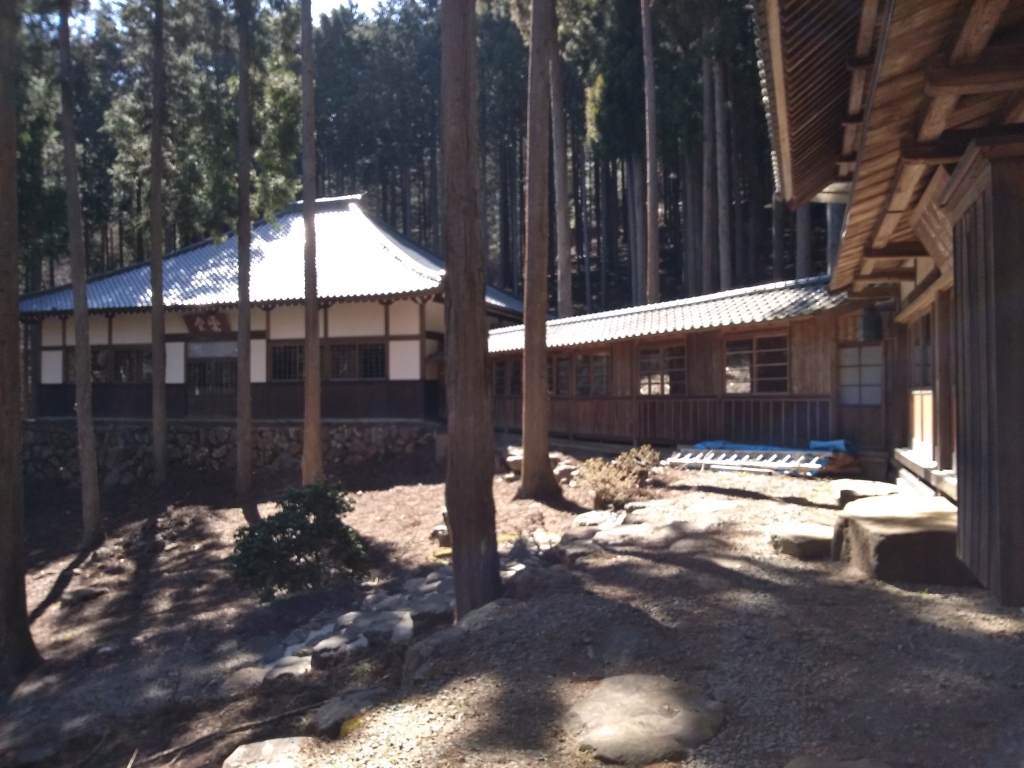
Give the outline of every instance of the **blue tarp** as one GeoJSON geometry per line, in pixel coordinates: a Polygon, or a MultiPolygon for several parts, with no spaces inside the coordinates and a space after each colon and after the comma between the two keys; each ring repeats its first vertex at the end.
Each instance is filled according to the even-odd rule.
{"type": "MultiPolygon", "coordinates": [[[[779,453],[787,453],[802,450],[798,448],[788,448],[776,446],[736,443],[718,440],[719,441],[705,441],[698,443],[693,446],[695,450],[730,450],[750,452],[779,453]]],[[[851,454],[855,452],[855,448],[852,442],[845,440],[833,440],[829,441],[810,441],[807,450],[820,451],[842,452],[851,454]]]]}

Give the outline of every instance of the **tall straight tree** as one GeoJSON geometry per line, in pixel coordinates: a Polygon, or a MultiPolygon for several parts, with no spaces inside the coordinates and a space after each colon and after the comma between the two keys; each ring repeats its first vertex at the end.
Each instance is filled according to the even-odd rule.
{"type": "MultiPolygon", "coordinates": [[[[715,184],[715,136],[713,70],[712,61],[709,55],[702,57],[702,83],[703,89],[702,112],[703,151],[702,218],[701,279],[700,294],[713,293],[713,261],[714,255],[716,211],[715,184]]],[[[704,38],[708,37],[707,27],[704,38]]]]}
{"type": "Polygon", "coordinates": [[[313,34],[311,0],[301,0],[301,36],[303,213],[305,233],[305,324],[304,436],[302,466],[302,480],[304,484],[313,484],[323,479],[323,469],[321,435],[321,388],[320,367],[319,310],[317,291],[315,220],[317,179],[315,135],[315,104],[313,34]]]}
{"type": "MultiPolygon", "coordinates": [[[[19,262],[18,237],[6,236],[0,239],[0,691],[9,690],[13,684],[41,662],[30,632],[26,608],[24,561],[21,393],[18,306],[19,262]]],[[[18,9],[16,0],[0,0],[0,232],[15,234],[18,230],[17,160],[18,120],[17,88],[18,78],[18,9]]]]}
{"type": "Polygon", "coordinates": [[[250,193],[251,185],[250,177],[251,155],[250,135],[251,117],[250,90],[251,85],[250,68],[251,0],[236,0],[236,10],[239,42],[238,125],[238,215],[237,230],[238,252],[238,333],[236,491],[246,501],[252,489],[252,444],[253,440],[251,368],[250,256],[251,234],[250,193]]]}
{"type": "Polygon", "coordinates": [[[163,0],[153,0],[153,62],[151,148],[150,219],[151,276],[152,284],[152,427],[154,470],[154,483],[163,486],[167,479],[167,424],[166,379],[165,316],[163,289],[164,221],[163,188],[164,163],[163,144],[164,117],[164,69],[163,0]]]}
{"type": "Polygon", "coordinates": [[[445,495],[452,536],[457,617],[499,597],[501,589],[492,484],[494,437],[487,371],[487,322],[485,312],[485,273],[482,255],[482,216],[480,196],[476,10],[474,0],[441,0],[441,44],[440,137],[441,152],[441,199],[443,206],[443,249],[447,270],[445,297],[446,333],[446,378],[449,441],[445,495]]]}
{"type": "Polygon", "coordinates": [[[725,81],[722,60],[717,55],[712,62],[715,98],[714,116],[717,177],[717,204],[719,271],[719,290],[729,290],[732,286],[731,222],[729,172],[729,158],[726,137],[726,104],[725,81]]]}
{"type": "MultiPolygon", "coordinates": [[[[551,65],[550,70],[551,96],[553,167],[555,200],[557,289],[558,315],[563,318],[573,315],[572,286],[571,239],[569,201],[566,121],[563,87],[562,61],[556,38],[551,46],[551,65]]],[[[557,30],[554,3],[551,2],[552,28],[557,30]]]]}
{"type": "Polygon", "coordinates": [[[657,157],[655,83],[653,35],[650,0],[641,0],[643,47],[646,135],[646,166],[647,178],[646,233],[647,266],[646,273],[646,302],[655,303],[659,300],[660,280],[658,217],[657,157]]]}
{"type": "Polygon", "coordinates": [[[62,128],[68,235],[68,248],[71,266],[75,343],[74,360],[79,471],[82,491],[83,535],[80,546],[82,551],[91,551],[104,540],[100,507],[96,444],[92,413],[91,358],[86,282],[87,275],[81,202],[79,189],[71,57],[69,20],[72,0],[59,0],[60,18],[59,36],[62,114],[62,128]]]}
{"type": "Polygon", "coordinates": [[[547,383],[546,320],[548,299],[547,280],[550,225],[548,203],[549,180],[550,66],[554,38],[552,0],[532,0],[528,97],[526,205],[526,249],[524,304],[525,342],[524,347],[522,437],[523,446],[522,481],[517,495],[521,498],[542,498],[561,495],[549,461],[549,409],[547,383]]]}

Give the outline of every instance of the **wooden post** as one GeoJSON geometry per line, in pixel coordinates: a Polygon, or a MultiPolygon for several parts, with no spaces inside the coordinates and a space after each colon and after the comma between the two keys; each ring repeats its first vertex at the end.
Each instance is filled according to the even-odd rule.
{"type": "Polygon", "coordinates": [[[936,296],[933,337],[934,373],[934,388],[933,433],[935,437],[935,459],[939,469],[952,469],[955,446],[953,442],[954,431],[953,426],[953,382],[955,373],[952,299],[950,291],[940,291],[936,296]]]}

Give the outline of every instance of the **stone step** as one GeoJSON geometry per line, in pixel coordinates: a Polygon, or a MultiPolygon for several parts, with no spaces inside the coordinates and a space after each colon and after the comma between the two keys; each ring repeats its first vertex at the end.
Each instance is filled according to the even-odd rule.
{"type": "Polygon", "coordinates": [[[823,524],[798,522],[779,524],[770,530],[770,540],[775,550],[780,553],[803,560],[815,560],[826,559],[830,556],[834,532],[832,527],[823,524]]]}

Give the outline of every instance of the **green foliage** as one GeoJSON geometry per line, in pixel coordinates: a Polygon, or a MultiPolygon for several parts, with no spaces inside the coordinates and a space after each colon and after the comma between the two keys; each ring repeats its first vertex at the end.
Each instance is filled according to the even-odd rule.
{"type": "Polygon", "coordinates": [[[262,601],[269,601],[279,592],[287,593],[323,587],[357,578],[365,572],[367,560],[364,547],[356,532],[341,521],[341,516],[353,509],[353,502],[337,488],[325,483],[285,490],[278,500],[282,507],[279,512],[251,525],[239,528],[235,534],[235,548],[230,560],[235,579],[242,586],[255,592],[262,601]]]}
{"type": "Polygon", "coordinates": [[[580,468],[577,480],[580,484],[594,492],[594,509],[600,509],[612,506],[617,508],[644,495],[641,485],[651,470],[660,460],[660,453],[649,445],[644,445],[624,452],[610,462],[597,458],[588,459],[580,468]]]}

